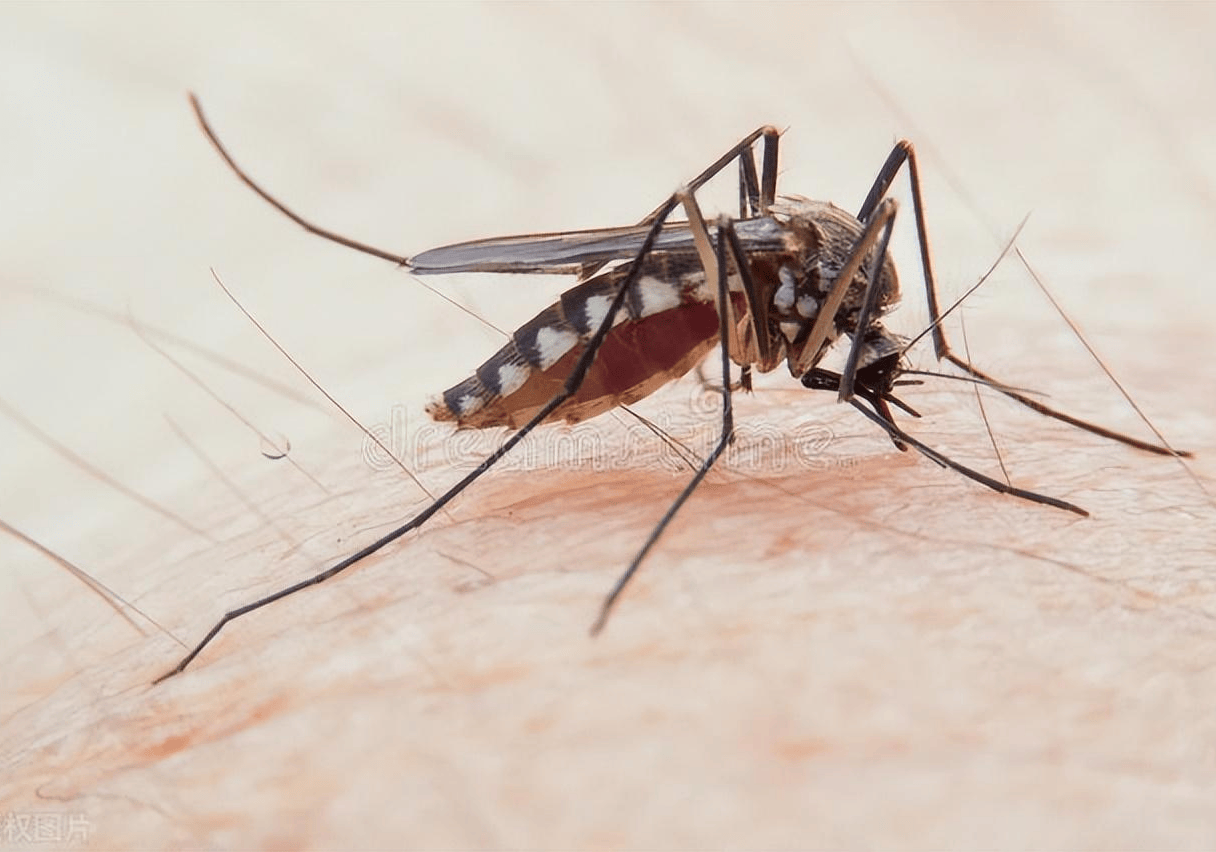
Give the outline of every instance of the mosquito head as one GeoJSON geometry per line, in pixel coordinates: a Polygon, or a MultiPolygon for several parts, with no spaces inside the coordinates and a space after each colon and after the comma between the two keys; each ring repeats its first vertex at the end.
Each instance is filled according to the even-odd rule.
{"type": "Polygon", "coordinates": [[[904,338],[889,331],[879,323],[874,323],[866,331],[862,337],[855,382],[858,387],[863,387],[873,391],[881,396],[889,393],[897,379],[908,367],[904,354],[906,342],[904,338]]]}
{"type": "MultiPolygon", "coordinates": [[[[878,323],[871,325],[863,337],[852,387],[857,395],[872,400],[886,400],[917,416],[912,410],[892,395],[892,389],[897,385],[897,380],[909,367],[903,353],[905,340],[891,333],[878,323]]],[[[820,367],[814,367],[800,377],[801,384],[810,389],[838,392],[842,386],[843,378],[840,373],[820,367]]]]}
{"type": "Polygon", "coordinates": [[[896,383],[897,377],[901,374],[903,365],[898,355],[894,354],[880,359],[865,367],[858,370],[855,382],[855,388],[872,391],[876,395],[881,397],[889,395],[896,383]]]}

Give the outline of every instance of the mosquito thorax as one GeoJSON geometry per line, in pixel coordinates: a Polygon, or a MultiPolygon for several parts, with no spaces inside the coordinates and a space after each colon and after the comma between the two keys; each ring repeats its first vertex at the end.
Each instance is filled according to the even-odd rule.
{"type": "MultiPolygon", "coordinates": [[[[849,212],[830,203],[796,196],[782,196],[768,211],[781,228],[785,249],[783,263],[778,267],[770,310],[770,320],[789,356],[791,372],[801,380],[804,370],[795,366],[797,355],[866,226],[849,212]]],[[[855,334],[873,261],[872,257],[860,267],[834,316],[824,341],[809,363],[814,366],[841,336],[855,334]]],[[[874,318],[882,316],[898,303],[899,289],[896,267],[888,255],[884,257],[879,279],[880,290],[874,318]]],[[[879,333],[872,335],[867,331],[867,346],[873,336],[873,351],[863,352],[860,363],[863,367],[884,357],[897,349],[895,345],[880,344],[886,332],[876,323],[872,323],[879,333]]]]}
{"type": "MultiPolygon", "coordinates": [[[[779,198],[769,210],[770,216],[782,226],[787,253],[798,260],[798,275],[805,283],[798,296],[814,296],[820,301],[826,296],[865,230],[865,225],[849,212],[829,202],[818,201],[797,196],[784,196],[779,198]]],[[[878,305],[880,314],[893,307],[899,298],[898,275],[889,253],[884,259],[880,279],[881,294],[878,305]]],[[[842,315],[855,314],[861,303],[872,262],[872,255],[855,276],[849,295],[841,307],[842,315]]]]}

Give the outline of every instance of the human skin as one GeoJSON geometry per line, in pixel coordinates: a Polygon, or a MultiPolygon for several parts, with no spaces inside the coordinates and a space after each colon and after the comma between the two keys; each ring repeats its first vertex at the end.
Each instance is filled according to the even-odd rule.
{"type": "MultiPolygon", "coordinates": [[[[143,11],[142,27],[28,8],[25,31],[62,48],[41,93],[7,94],[24,128],[3,171],[13,197],[4,215],[3,401],[61,444],[201,532],[139,505],[8,418],[3,519],[94,575],[165,628],[124,621],[43,554],[6,540],[0,814],[84,815],[91,845],[107,847],[552,847],[847,846],[1055,848],[1211,847],[1216,760],[1213,548],[1211,359],[1196,355],[1214,331],[1206,240],[1214,214],[1210,116],[1192,106],[1213,94],[1191,34],[1212,30],[1206,10],[1014,11],[726,11],[525,9],[461,13],[317,10],[298,18],[190,10],[186,24],[143,11]],[[481,235],[629,223],[760,122],[784,126],[782,188],[856,208],[895,137],[910,136],[921,150],[930,231],[943,289],[957,296],[984,271],[1029,209],[1020,248],[1166,438],[1196,454],[1189,468],[1059,426],[990,396],[984,406],[1014,483],[1084,505],[1089,519],[999,496],[892,446],[856,413],[775,373],[735,405],[741,445],[770,448],[711,475],[662,539],[601,637],[586,636],[602,597],[688,476],[626,443],[633,420],[588,423],[606,461],[568,459],[556,426],[540,436],[533,459],[487,477],[429,525],[332,581],[233,623],[182,676],[150,686],[197,639],[223,611],[318,571],[410,516],[426,499],[401,472],[368,465],[363,440],[248,324],[210,279],[209,266],[317,379],[363,421],[392,428],[394,405],[431,451],[417,472],[431,490],[446,487],[475,448],[419,419],[426,397],[465,377],[502,339],[391,267],[309,238],[238,185],[198,134],[183,93],[194,87],[239,160],[293,206],[341,232],[405,253],[481,235]],[[144,339],[168,353],[269,438],[290,438],[288,460],[264,459],[261,439],[144,339]],[[810,440],[812,456],[778,456],[783,436],[810,440]],[[773,49],[781,33],[804,33],[802,50],[773,49]]],[[[1150,435],[1013,260],[965,305],[971,355],[1004,381],[1049,393],[1051,403],[1140,435],[1150,435]]],[[[971,388],[935,380],[905,392],[924,417],[901,422],[925,441],[999,476],[971,388]]],[[[561,283],[470,277],[441,285],[471,310],[508,329],[549,303],[561,283]]],[[[704,447],[717,426],[689,380],[638,406],[653,421],[704,447]]],[[[891,325],[915,332],[925,316],[915,258],[906,240],[895,245],[905,300],[891,325]]],[[[26,52],[3,50],[11,79],[43,68],[26,52]]]]}

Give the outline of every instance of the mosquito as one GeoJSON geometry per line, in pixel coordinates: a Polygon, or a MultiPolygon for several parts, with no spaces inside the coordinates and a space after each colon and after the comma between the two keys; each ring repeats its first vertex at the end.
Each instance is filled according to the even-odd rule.
{"type": "Polygon", "coordinates": [[[908,368],[906,353],[913,343],[887,330],[881,321],[901,295],[896,270],[887,250],[899,205],[886,194],[906,166],[921,265],[935,354],[973,380],[986,384],[1041,414],[1144,451],[1166,455],[1188,454],[1131,437],[1058,411],[998,381],[953,352],[943,331],[940,307],[927,236],[915,148],[905,139],[895,144],[856,215],[827,202],[776,194],[779,130],[769,125],[753,131],[634,226],[492,238],[445,246],[407,257],[366,245],[312,224],[265,191],[231,158],[191,94],[191,103],[204,134],[237,177],[269,204],[314,235],[394,263],[417,276],[477,272],[577,275],[578,283],[521,328],[469,378],[446,391],[426,409],[435,420],[466,428],[508,427],[515,430],[500,447],[412,519],[326,570],[225,614],[162,681],[183,671],[230,621],[335,576],[428,521],[542,423],[584,420],[643,398],[700,364],[717,345],[721,354],[721,425],[719,438],[603,600],[590,632],[601,632],[620,597],[663,531],[726,449],[733,436],[731,363],[742,369],[740,385],[749,389],[751,371],[770,372],[784,362],[792,376],[808,389],[830,391],[885,431],[899,449],[914,448],[927,458],[997,492],[1085,516],[1085,509],[1063,500],[1013,486],[961,464],[915,438],[898,425],[891,406],[917,418],[919,414],[893,393],[908,368]],[[738,166],[739,214],[707,222],[698,205],[697,190],[734,163],[738,166]],[[843,370],[835,373],[818,365],[836,344],[848,345],[843,370]],[[679,206],[687,221],[668,221],[679,206]]]}

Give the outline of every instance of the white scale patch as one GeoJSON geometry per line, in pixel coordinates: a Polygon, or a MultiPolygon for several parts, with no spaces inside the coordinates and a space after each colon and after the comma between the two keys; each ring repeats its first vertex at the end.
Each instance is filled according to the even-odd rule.
{"type": "Polygon", "coordinates": [[[573,349],[578,341],[578,335],[573,331],[548,327],[538,329],[535,340],[536,348],[540,362],[541,371],[547,370],[560,360],[563,356],[573,349]]]}
{"type": "MultiPolygon", "coordinates": [[[[584,311],[589,334],[594,334],[602,324],[611,306],[612,297],[601,295],[588,297],[584,303],[584,311]]],[[[623,305],[614,320],[614,325],[627,319],[626,312],[623,305]]]]}
{"type": "Polygon", "coordinates": [[[795,302],[795,282],[793,274],[788,267],[782,266],[779,270],[778,276],[781,284],[773,297],[773,305],[781,313],[788,314],[795,302]]]}
{"type": "Polygon", "coordinates": [[[500,396],[508,396],[521,388],[526,382],[531,372],[528,367],[518,364],[504,364],[498,368],[498,387],[500,396]]]}
{"type": "Polygon", "coordinates": [[[810,295],[805,295],[797,300],[797,310],[800,315],[807,319],[813,319],[817,314],[820,306],[818,300],[814,297],[810,295]]]}
{"type": "Polygon", "coordinates": [[[716,283],[712,288],[708,283],[703,272],[688,274],[682,277],[681,282],[683,288],[694,300],[706,303],[716,302],[716,283]]]}
{"type": "Polygon", "coordinates": [[[681,303],[680,294],[671,284],[651,276],[644,276],[636,284],[640,296],[641,310],[641,316],[646,317],[679,307],[681,303]]]}
{"type": "Polygon", "coordinates": [[[484,404],[481,398],[473,394],[468,394],[457,399],[455,415],[463,417],[474,413],[482,408],[484,404]]]}

